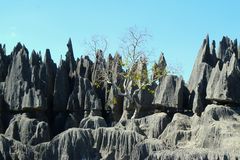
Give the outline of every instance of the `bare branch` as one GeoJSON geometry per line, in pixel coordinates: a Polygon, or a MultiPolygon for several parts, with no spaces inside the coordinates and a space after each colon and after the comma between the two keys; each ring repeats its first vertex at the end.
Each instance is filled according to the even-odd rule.
{"type": "Polygon", "coordinates": [[[107,39],[103,36],[97,35],[93,35],[95,36],[92,36],[90,40],[85,41],[86,50],[87,54],[92,55],[90,56],[95,57],[96,52],[99,50],[101,50],[103,54],[105,54],[108,48],[108,43],[107,39]]]}

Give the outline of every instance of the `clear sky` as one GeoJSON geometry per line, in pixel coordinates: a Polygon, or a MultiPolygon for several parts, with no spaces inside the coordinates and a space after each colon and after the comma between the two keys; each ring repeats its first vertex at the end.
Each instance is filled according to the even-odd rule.
{"type": "Polygon", "coordinates": [[[191,72],[192,67],[204,37],[209,33],[211,41],[213,38],[218,42],[224,34],[233,39],[239,38],[240,22],[239,18],[240,14],[240,0],[149,0],[1,0],[0,18],[0,43],[6,43],[8,54],[19,41],[25,44],[30,51],[34,50],[44,53],[46,48],[50,49],[54,60],[58,63],[61,54],[64,56],[67,50],[66,44],[70,36],[72,39],[75,57],[79,57],[85,53],[84,41],[90,38],[94,35],[103,35],[109,40],[109,48],[108,52],[113,53],[119,50],[120,40],[123,36],[129,27],[136,26],[141,29],[145,27],[152,36],[148,44],[153,50],[153,59],[158,59],[161,51],[165,53],[165,56],[168,63],[174,66],[181,67],[184,78],[187,81],[191,72]]]}

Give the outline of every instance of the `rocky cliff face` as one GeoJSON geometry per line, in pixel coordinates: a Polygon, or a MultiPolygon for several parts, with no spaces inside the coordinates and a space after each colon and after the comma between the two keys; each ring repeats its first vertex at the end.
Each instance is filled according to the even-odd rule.
{"type": "MultiPolygon", "coordinates": [[[[219,44],[219,48],[216,52],[215,40],[210,44],[208,35],[204,40],[197,56],[188,85],[182,78],[175,75],[164,75],[160,76],[155,72],[153,76],[156,81],[148,82],[146,75],[146,65],[144,61],[137,62],[132,72],[140,77],[135,84],[125,78],[122,66],[122,58],[118,53],[105,59],[100,49],[96,54],[96,58],[94,62],[87,56],[83,56],[75,60],[71,39],[67,43],[66,59],[61,59],[58,66],[53,62],[49,49],[47,49],[43,60],[41,54],[34,51],[30,54],[26,47],[19,42],[10,54],[6,53],[5,45],[0,45],[0,159],[125,159],[233,159],[240,159],[240,64],[237,40],[233,41],[224,36],[219,44]],[[143,86],[139,86],[143,81],[147,84],[143,86]]],[[[163,53],[155,66],[156,71],[164,70],[167,65],[163,53]]]]}

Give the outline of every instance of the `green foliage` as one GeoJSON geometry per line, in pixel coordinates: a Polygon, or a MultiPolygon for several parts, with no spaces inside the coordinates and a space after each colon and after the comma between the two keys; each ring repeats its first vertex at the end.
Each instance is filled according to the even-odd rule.
{"type": "Polygon", "coordinates": [[[155,80],[153,81],[158,80],[162,77],[167,75],[168,73],[167,69],[165,68],[161,68],[155,63],[153,66],[152,70],[153,76],[153,80],[155,80]]]}
{"type": "Polygon", "coordinates": [[[101,87],[101,83],[96,81],[92,84],[97,88],[100,88],[101,87]]]}
{"type": "Polygon", "coordinates": [[[117,98],[116,97],[112,97],[114,98],[111,100],[111,104],[116,105],[117,103],[117,98]]]}

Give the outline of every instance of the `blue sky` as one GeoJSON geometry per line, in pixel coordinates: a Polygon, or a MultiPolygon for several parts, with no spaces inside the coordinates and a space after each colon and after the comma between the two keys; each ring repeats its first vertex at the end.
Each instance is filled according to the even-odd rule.
{"type": "Polygon", "coordinates": [[[100,0],[41,0],[2,0],[0,12],[1,17],[0,30],[0,43],[6,43],[8,54],[19,41],[25,44],[30,51],[33,50],[45,52],[46,47],[50,49],[54,60],[58,63],[61,54],[64,56],[67,50],[66,44],[70,36],[72,39],[75,57],[79,57],[84,54],[85,50],[84,41],[89,39],[94,35],[102,35],[106,37],[109,42],[108,52],[113,53],[120,50],[120,40],[124,35],[129,27],[136,26],[140,29],[146,29],[152,36],[148,43],[149,48],[153,49],[152,55],[152,59],[158,59],[161,51],[165,53],[166,60],[170,65],[182,68],[182,74],[185,80],[187,81],[191,72],[192,67],[204,37],[209,34],[211,40],[215,39],[218,43],[222,36],[226,35],[233,39],[239,38],[240,23],[239,19],[240,13],[239,7],[240,1],[236,0],[202,0],[200,1],[192,0],[100,0]]]}

